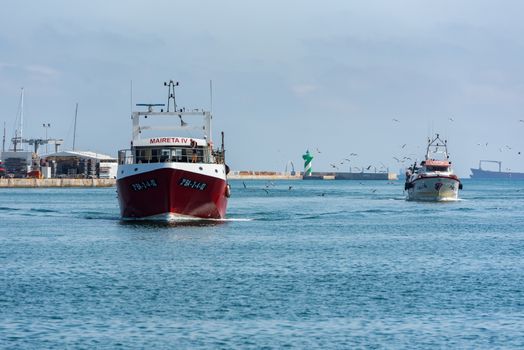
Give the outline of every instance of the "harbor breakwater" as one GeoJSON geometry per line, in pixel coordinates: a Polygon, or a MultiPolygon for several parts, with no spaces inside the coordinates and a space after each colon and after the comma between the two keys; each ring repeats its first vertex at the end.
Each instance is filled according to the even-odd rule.
{"type": "Polygon", "coordinates": [[[231,171],[228,175],[228,179],[245,180],[315,180],[387,180],[389,181],[398,180],[398,177],[396,173],[378,172],[367,173],[363,172],[354,173],[344,172],[312,172],[311,175],[305,176],[300,172],[295,173],[292,175],[288,172],[260,171],[231,171]]]}
{"type": "MultiPolygon", "coordinates": [[[[302,173],[296,173],[292,175],[285,172],[259,171],[233,171],[228,175],[228,179],[235,180],[300,180],[304,179],[307,180],[397,180],[397,175],[393,173],[359,173],[315,172],[310,176],[304,177],[302,173]]],[[[60,178],[47,179],[25,178],[13,178],[5,179],[0,179],[0,188],[33,188],[88,187],[114,187],[116,183],[116,179],[82,179],[60,178]]]]}
{"type": "Polygon", "coordinates": [[[296,173],[293,175],[287,172],[263,171],[232,171],[227,175],[228,179],[237,180],[302,180],[302,173],[296,173]]]}
{"type": "Polygon", "coordinates": [[[11,178],[9,179],[0,179],[0,188],[34,188],[77,187],[110,187],[115,186],[116,180],[114,179],[75,179],[65,178],[47,179],[25,178],[11,178]]]}

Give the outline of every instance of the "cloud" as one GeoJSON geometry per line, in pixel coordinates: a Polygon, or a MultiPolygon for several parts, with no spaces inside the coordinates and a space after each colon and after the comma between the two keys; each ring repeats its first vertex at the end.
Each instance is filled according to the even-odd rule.
{"type": "Polygon", "coordinates": [[[309,94],[318,90],[318,86],[313,84],[299,84],[291,87],[292,92],[298,97],[303,97],[309,95],[309,94]]]}
{"type": "Polygon", "coordinates": [[[40,65],[28,65],[23,67],[23,69],[29,73],[35,74],[48,77],[55,77],[59,75],[59,71],[55,70],[55,69],[48,66],[40,65]]]}
{"type": "Polygon", "coordinates": [[[10,63],[0,62],[0,70],[14,68],[12,67],[16,67],[16,65],[10,63]]]}

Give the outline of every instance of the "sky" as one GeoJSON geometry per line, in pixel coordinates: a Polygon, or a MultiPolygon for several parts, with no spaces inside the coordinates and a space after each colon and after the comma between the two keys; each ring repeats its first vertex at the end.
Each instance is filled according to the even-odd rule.
{"type": "Polygon", "coordinates": [[[395,158],[423,159],[428,137],[438,133],[447,140],[455,171],[461,176],[469,176],[469,167],[477,167],[480,159],[503,160],[503,169],[524,172],[524,23],[521,19],[524,8],[523,1],[445,0],[436,1],[410,0],[389,1],[231,0],[72,1],[60,0],[36,1],[0,1],[0,123],[6,122],[8,138],[13,136],[21,88],[24,87],[24,137],[44,138],[43,123],[51,123],[47,136],[65,139],[65,149],[72,149],[75,103],[79,103],[76,148],[117,156],[117,150],[129,147],[131,132],[131,80],[133,87],[133,103],[165,103],[167,93],[162,82],[172,79],[181,82],[177,92],[177,105],[192,108],[210,108],[209,81],[213,81],[213,125],[215,145],[221,131],[225,131],[227,162],[233,170],[289,170],[292,162],[296,170],[303,170],[302,154],[307,150],[313,153],[313,171],[348,171],[350,167],[386,168],[395,172],[409,164],[398,163],[395,158]]]}

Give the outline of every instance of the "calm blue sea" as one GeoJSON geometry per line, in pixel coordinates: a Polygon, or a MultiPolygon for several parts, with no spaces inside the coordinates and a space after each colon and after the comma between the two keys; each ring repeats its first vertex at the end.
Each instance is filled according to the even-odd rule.
{"type": "Polygon", "coordinates": [[[229,204],[229,221],[173,225],[120,222],[115,189],[0,189],[0,348],[147,348],[192,349],[201,348],[246,349],[301,348],[305,349],[392,348],[413,349],[450,348],[488,349],[524,347],[524,182],[464,181],[461,201],[452,203],[417,203],[404,201],[403,183],[334,181],[232,181],[233,194],[229,204]]]}

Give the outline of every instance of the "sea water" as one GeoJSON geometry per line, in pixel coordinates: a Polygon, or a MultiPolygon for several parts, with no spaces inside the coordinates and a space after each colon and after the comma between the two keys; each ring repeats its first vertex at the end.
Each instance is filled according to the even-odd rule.
{"type": "Polygon", "coordinates": [[[195,222],[170,224],[120,221],[115,189],[0,189],[0,348],[167,348],[171,349],[218,348],[228,349],[315,348],[328,349],[351,348],[460,348],[483,349],[524,347],[524,181],[465,181],[458,203],[421,203],[404,201],[402,182],[368,181],[232,181],[232,196],[229,201],[228,220],[221,222],[195,222]]]}

